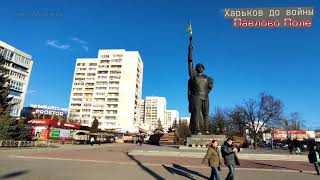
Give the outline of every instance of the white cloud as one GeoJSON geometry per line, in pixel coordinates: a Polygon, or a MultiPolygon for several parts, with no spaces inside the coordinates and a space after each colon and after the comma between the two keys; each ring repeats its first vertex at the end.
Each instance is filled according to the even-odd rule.
{"type": "Polygon", "coordinates": [[[71,46],[68,44],[62,44],[58,42],[60,41],[56,40],[47,40],[46,43],[47,46],[49,46],[63,50],[67,50],[70,49],[71,46]]]}
{"type": "Polygon", "coordinates": [[[37,92],[36,90],[29,90],[28,89],[27,94],[33,94],[37,92]]]}
{"type": "Polygon", "coordinates": [[[88,46],[84,45],[80,46],[86,51],[90,50],[89,49],[88,46]]]}
{"type": "Polygon", "coordinates": [[[77,37],[73,37],[69,39],[72,41],[73,41],[79,45],[86,51],[90,50],[89,49],[87,45],[88,43],[88,42],[77,37]]]}
{"type": "Polygon", "coordinates": [[[71,40],[81,44],[87,44],[88,42],[84,40],[82,40],[76,37],[73,37],[69,39],[71,40]]]}

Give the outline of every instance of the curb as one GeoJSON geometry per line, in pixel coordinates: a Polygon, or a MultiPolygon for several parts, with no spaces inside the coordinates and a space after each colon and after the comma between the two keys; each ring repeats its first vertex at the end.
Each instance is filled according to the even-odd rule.
{"type": "MultiPolygon", "coordinates": [[[[296,156],[288,155],[268,154],[241,154],[241,153],[237,155],[240,159],[249,160],[264,160],[283,161],[296,161],[307,162],[308,160],[307,156],[296,156]]],[[[204,152],[180,152],[160,151],[148,151],[134,150],[129,152],[129,155],[138,156],[153,156],[172,157],[181,157],[198,158],[202,158],[204,157],[206,153],[204,152]]]]}

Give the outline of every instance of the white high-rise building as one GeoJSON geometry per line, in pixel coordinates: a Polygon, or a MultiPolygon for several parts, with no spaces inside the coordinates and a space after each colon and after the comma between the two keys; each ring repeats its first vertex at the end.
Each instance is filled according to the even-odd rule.
{"type": "Polygon", "coordinates": [[[176,110],[166,110],[166,114],[165,118],[164,127],[165,132],[168,132],[169,128],[171,128],[174,122],[176,121],[177,125],[179,122],[179,112],[176,110]]]}
{"type": "Polygon", "coordinates": [[[163,128],[164,126],[165,119],[166,105],[166,101],[165,97],[147,96],[145,100],[145,123],[150,125],[152,130],[156,129],[158,125],[158,121],[160,121],[162,125],[163,128]]]}
{"type": "Polygon", "coordinates": [[[10,45],[2,41],[0,41],[0,53],[7,61],[4,66],[8,69],[10,84],[11,88],[10,89],[9,96],[13,97],[13,100],[11,102],[16,104],[13,108],[11,112],[11,115],[15,117],[19,117],[24,104],[26,94],[31,74],[33,63],[32,56],[26,53],[21,51],[10,45]]]}
{"type": "Polygon", "coordinates": [[[140,107],[142,91],[143,69],[143,63],[138,51],[126,51],[123,49],[118,49],[114,50],[99,50],[98,54],[98,58],[79,58],[76,63],[72,88],[70,97],[69,110],[69,117],[77,121],[83,125],[91,126],[92,122],[96,117],[99,121],[99,128],[104,129],[110,129],[133,132],[137,132],[139,127],[140,115],[140,107]]]}

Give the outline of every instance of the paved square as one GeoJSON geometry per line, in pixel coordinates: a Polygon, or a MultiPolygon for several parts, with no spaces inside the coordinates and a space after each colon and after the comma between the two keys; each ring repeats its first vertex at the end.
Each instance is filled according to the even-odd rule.
{"type": "MultiPolygon", "coordinates": [[[[41,179],[130,179],[207,179],[210,174],[210,169],[200,165],[201,158],[172,157],[144,156],[132,156],[127,153],[132,150],[156,150],[160,147],[147,145],[140,146],[133,144],[102,144],[104,145],[91,147],[86,145],[67,145],[56,148],[28,149],[1,150],[0,161],[0,179],[31,179],[29,180],[41,179]]],[[[313,168],[309,163],[305,162],[260,161],[241,160],[241,166],[237,168],[237,179],[255,180],[284,179],[293,180],[308,179],[319,179],[320,177],[315,175],[313,168]]],[[[223,167],[222,178],[226,177],[227,169],[223,167]]]]}

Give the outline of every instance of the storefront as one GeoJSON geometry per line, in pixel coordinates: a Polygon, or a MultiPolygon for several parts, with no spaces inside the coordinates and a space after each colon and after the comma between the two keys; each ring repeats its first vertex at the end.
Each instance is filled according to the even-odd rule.
{"type": "Polygon", "coordinates": [[[80,125],[78,124],[73,124],[61,122],[53,120],[45,119],[34,119],[27,122],[31,124],[32,124],[32,139],[35,140],[39,140],[58,139],[63,139],[68,140],[73,139],[73,134],[76,130],[80,129],[80,125]]]}
{"type": "Polygon", "coordinates": [[[289,139],[287,138],[292,139],[297,139],[299,141],[304,141],[302,140],[307,139],[306,131],[302,130],[274,130],[273,133],[274,138],[272,139],[277,140],[283,141],[289,139]]]}

